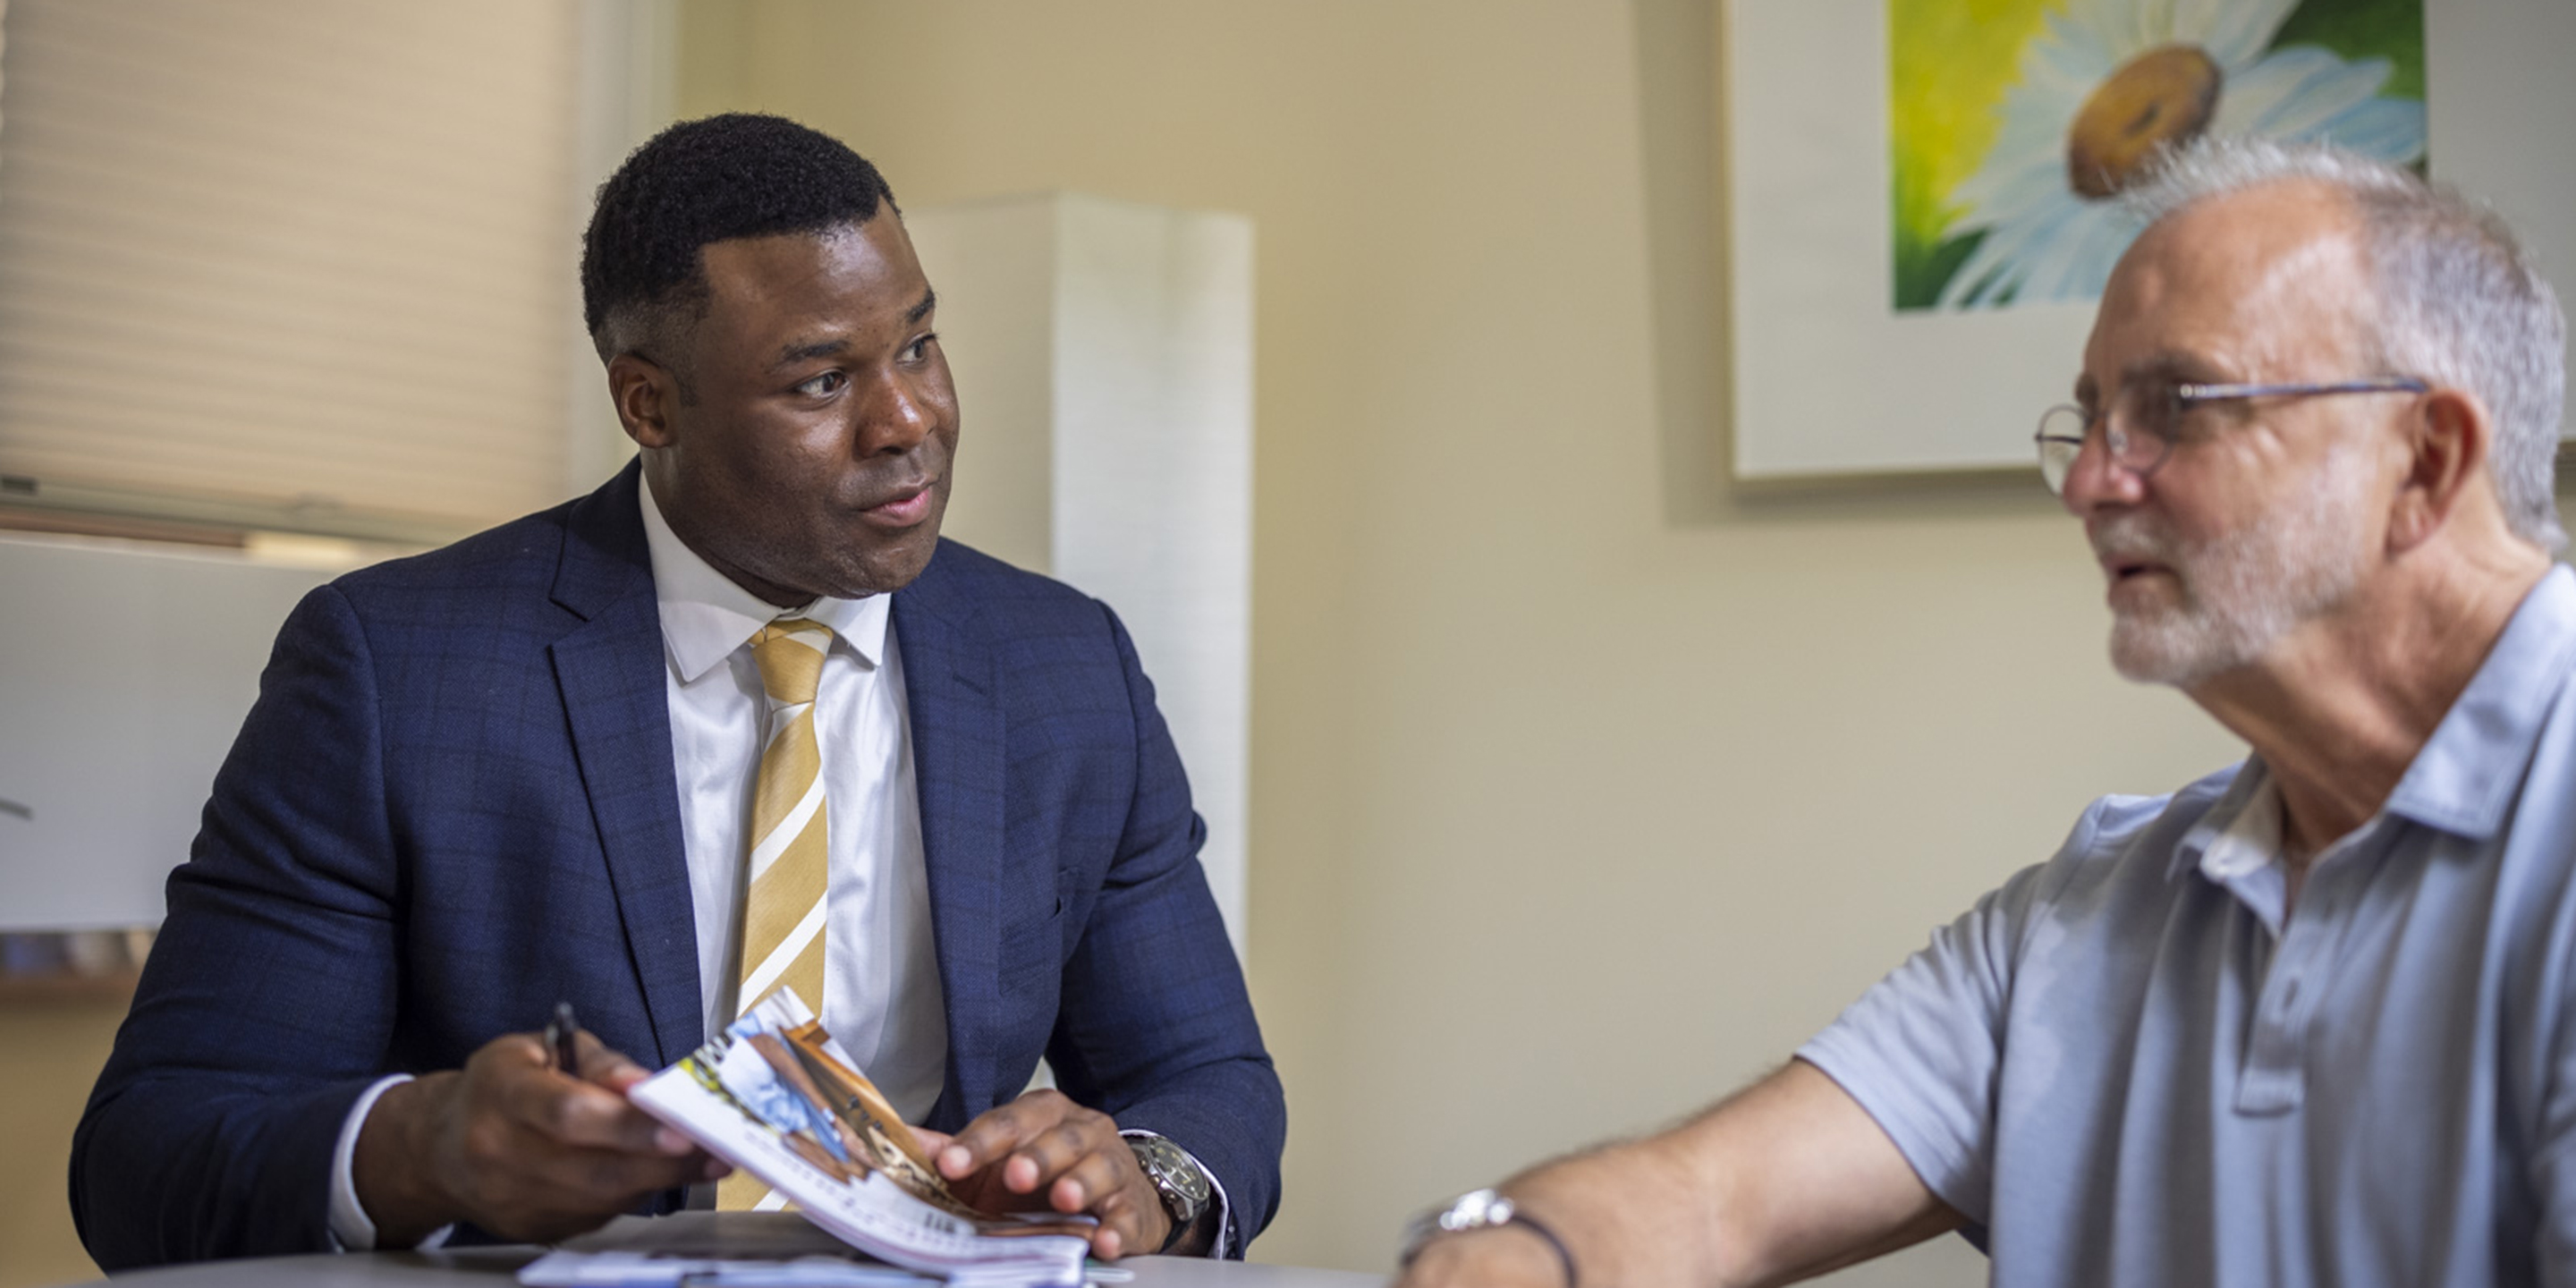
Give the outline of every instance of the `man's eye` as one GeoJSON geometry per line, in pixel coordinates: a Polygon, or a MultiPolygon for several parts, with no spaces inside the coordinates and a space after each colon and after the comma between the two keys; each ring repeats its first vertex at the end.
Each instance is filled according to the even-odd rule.
{"type": "Polygon", "coordinates": [[[918,361],[926,358],[928,349],[938,340],[937,333],[925,333],[911,344],[905,352],[907,360],[918,361]]]}
{"type": "Polygon", "coordinates": [[[828,371],[811,378],[795,386],[795,392],[808,396],[822,397],[837,391],[846,381],[846,375],[837,371],[828,371]]]}
{"type": "Polygon", "coordinates": [[[2128,391],[2128,415],[2133,431],[2170,441],[2178,429],[2180,419],[2186,409],[2175,382],[2167,380],[2146,380],[2132,385],[2128,391]]]}

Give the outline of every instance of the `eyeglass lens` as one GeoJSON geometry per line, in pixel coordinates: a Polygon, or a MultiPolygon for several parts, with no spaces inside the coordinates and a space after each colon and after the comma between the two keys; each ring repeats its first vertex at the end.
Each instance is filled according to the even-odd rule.
{"type": "MultiPolygon", "coordinates": [[[[2106,426],[2104,447],[2112,463],[2124,470],[2143,473],[2153,470],[2169,449],[2184,405],[2175,381],[2142,378],[2122,385],[2106,426]]],[[[2044,481],[2052,492],[2061,492],[2090,428],[2085,413],[2075,406],[2060,406],[2044,414],[2038,437],[2044,481]]]]}
{"type": "Polygon", "coordinates": [[[2050,408],[2040,423],[2037,439],[2043,481],[2051,493],[2062,493],[2065,482],[2082,447],[2087,418],[2073,405],[2050,408]]]}

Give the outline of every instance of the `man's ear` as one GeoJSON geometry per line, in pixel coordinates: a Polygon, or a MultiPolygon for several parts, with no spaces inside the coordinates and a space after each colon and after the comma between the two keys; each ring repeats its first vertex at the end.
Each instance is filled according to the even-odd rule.
{"type": "Polygon", "coordinates": [[[626,433],[644,449],[667,447],[675,440],[667,413],[678,403],[677,382],[668,370],[632,351],[622,351],[609,361],[607,371],[612,403],[626,433]]]}
{"type": "Polygon", "coordinates": [[[2483,478],[2494,427],[2487,411],[2474,395],[2457,389],[2439,388],[2420,396],[2409,413],[2405,428],[2411,453],[2407,473],[2393,501],[2388,536],[2393,553],[2409,550],[2429,539],[2450,518],[2461,499],[2483,478]]]}

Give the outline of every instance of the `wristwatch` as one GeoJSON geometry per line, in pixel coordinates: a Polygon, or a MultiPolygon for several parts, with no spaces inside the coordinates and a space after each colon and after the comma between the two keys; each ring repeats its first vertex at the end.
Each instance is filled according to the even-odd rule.
{"type": "Polygon", "coordinates": [[[1163,1249],[1168,1249],[1182,1240],[1209,1209],[1212,1187],[1208,1176],[1190,1156],[1171,1140],[1156,1134],[1141,1132],[1125,1137],[1144,1174],[1156,1190],[1171,1222],[1171,1230],[1163,1249]]]}
{"type": "Polygon", "coordinates": [[[1489,1187],[1464,1194],[1445,1207],[1416,1217],[1407,1228],[1399,1258],[1399,1267],[1409,1267],[1426,1245],[1441,1235],[1517,1226],[1537,1236],[1550,1247],[1564,1269],[1567,1288],[1576,1288],[1580,1281],[1572,1254],[1565,1243],[1552,1229],[1520,1210],[1512,1199],[1489,1187]]]}

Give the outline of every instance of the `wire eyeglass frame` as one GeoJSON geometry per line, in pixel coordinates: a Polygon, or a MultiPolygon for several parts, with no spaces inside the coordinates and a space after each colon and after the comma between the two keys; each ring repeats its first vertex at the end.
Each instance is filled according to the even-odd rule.
{"type": "Polygon", "coordinates": [[[2304,397],[2370,393],[2427,393],[2432,386],[2418,377],[2380,376],[2335,381],[2237,384],[2192,383],[2129,385],[2103,411],[2089,414],[2072,403],[2051,407],[2044,413],[2034,439],[2044,482],[2052,494],[2060,493],[2094,425],[2101,422],[2110,462],[2143,481],[2169,458],[2183,417],[2196,407],[2209,403],[2275,397],[2304,397]],[[2169,394],[2164,404],[2140,415],[2141,408],[2126,405],[2148,393],[2169,394]],[[2127,413],[2120,418],[2110,415],[2114,406],[2127,413]]]}

